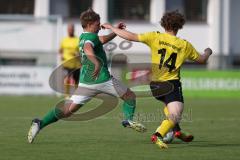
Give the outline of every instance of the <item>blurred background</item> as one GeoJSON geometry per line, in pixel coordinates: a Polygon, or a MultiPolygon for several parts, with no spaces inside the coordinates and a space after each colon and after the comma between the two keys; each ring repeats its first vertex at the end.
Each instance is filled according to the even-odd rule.
{"type": "MultiPolygon", "coordinates": [[[[114,24],[121,21],[125,22],[129,30],[138,33],[150,31],[163,31],[159,23],[164,12],[174,10],[178,10],[185,15],[187,22],[183,30],[180,30],[178,36],[191,42],[201,54],[206,47],[211,47],[215,54],[210,58],[208,63],[204,65],[194,65],[188,61],[183,68],[205,71],[214,71],[207,75],[199,72],[200,77],[205,79],[200,79],[192,74],[189,75],[196,79],[183,79],[185,88],[191,89],[195,86],[200,86],[206,90],[210,85],[215,89],[223,90],[231,88],[239,91],[240,87],[239,73],[238,72],[240,64],[240,13],[238,12],[240,5],[240,1],[236,0],[131,0],[28,0],[0,0],[0,94],[56,94],[49,86],[48,79],[53,69],[59,65],[59,60],[58,51],[61,39],[67,35],[67,25],[70,21],[75,24],[76,36],[81,35],[82,29],[79,18],[81,12],[91,7],[101,15],[101,23],[110,22],[114,24]],[[210,80],[208,75],[212,76],[210,80]]],[[[116,38],[104,47],[109,52],[108,56],[110,61],[134,63],[150,63],[150,51],[148,47],[143,44],[137,43],[127,42],[120,38],[116,38]],[[113,57],[120,54],[122,55],[114,58],[113,57]]],[[[133,68],[133,76],[144,73],[144,69],[133,68]]],[[[101,31],[100,34],[108,33],[110,31],[101,31]]]]}

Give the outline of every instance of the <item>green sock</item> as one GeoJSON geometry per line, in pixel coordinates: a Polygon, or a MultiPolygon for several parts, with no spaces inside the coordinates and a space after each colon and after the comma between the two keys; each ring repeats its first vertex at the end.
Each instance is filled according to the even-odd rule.
{"type": "Polygon", "coordinates": [[[40,129],[44,128],[46,126],[59,120],[60,118],[60,116],[62,112],[60,109],[56,108],[55,108],[51,110],[44,116],[44,117],[41,121],[40,125],[40,129]]]}
{"type": "Polygon", "coordinates": [[[123,106],[122,105],[124,115],[124,119],[131,120],[133,120],[134,113],[135,111],[136,101],[135,99],[132,99],[124,101],[123,106]]]}

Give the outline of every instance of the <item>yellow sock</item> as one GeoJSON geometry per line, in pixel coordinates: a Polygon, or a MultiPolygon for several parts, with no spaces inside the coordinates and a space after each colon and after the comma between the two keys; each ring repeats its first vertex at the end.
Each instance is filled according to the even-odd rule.
{"type": "Polygon", "coordinates": [[[165,106],[163,111],[164,111],[165,116],[168,117],[169,116],[169,112],[167,107],[165,106]]]}
{"type": "Polygon", "coordinates": [[[160,133],[163,138],[166,134],[167,134],[169,130],[173,128],[175,124],[174,123],[172,120],[166,120],[162,121],[161,125],[157,128],[156,132],[160,133]]]}

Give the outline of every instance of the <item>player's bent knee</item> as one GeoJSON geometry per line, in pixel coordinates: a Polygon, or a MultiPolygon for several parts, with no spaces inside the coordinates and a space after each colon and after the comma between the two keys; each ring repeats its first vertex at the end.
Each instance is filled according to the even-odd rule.
{"type": "Polygon", "coordinates": [[[126,93],[123,95],[123,99],[136,99],[136,95],[133,91],[132,92],[129,88],[126,93]]]}
{"type": "Polygon", "coordinates": [[[78,111],[78,109],[83,105],[81,104],[69,103],[71,104],[67,104],[63,107],[62,107],[61,111],[62,109],[62,116],[59,118],[65,118],[69,117],[77,111],[78,111]]]}
{"type": "Polygon", "coordinates": [[[169,114],[168,117],[168,119],[172,120],[175,124],[180,122],[181,120],[181,115],[175,114],[169,114]]]}

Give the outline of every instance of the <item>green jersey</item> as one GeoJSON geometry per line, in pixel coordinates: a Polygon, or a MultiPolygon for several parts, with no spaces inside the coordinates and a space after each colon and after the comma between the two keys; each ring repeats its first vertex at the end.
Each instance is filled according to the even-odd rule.
{"type": "Polygon", "coordinates": [[[102,83],[108,81],[110,78],[110,74],[108,70],[106,53],[105,52],[103,48],[103,45],[99,39],[98,35],[95,33],[85,32],[80,35],[80,37],[79,48],[81,56],[81,63],[82,65],[80,73],[80,77],[79,82],[82,83],[89,84],[93,84],[102,83]],[[88,58],[86,55],[86,54],[83,49],[85,43],[90,43],[92,44],[95,56],[98,60],[101,66],[101,68],[98,76],[95,80],[92,76],[95,67],[94,65],[88,58]]]}

